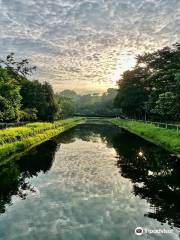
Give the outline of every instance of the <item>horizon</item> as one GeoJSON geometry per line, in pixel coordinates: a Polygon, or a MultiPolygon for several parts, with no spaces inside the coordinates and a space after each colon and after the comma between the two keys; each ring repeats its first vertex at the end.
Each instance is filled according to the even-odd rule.
{"type": "Polygon", "coordinates": [[[94,92],[101,93],[105,92],[107,88],[117,88],[117,81],[123,72],[132,68],[135,64],[135,56],[144,52],[150,52],[166,46],[170,46],[179,40],[178,28],[179,26],[179,16],[180,2],[176,0],[171,1],[157,0],[129,0],[125,4],[123,0],[92,0],[78,1],[70,0],[48,0],[46,4],[41,1],[33,0],[29,0],[25,2],[21,0],[12,1],[2,0],[0,4],[1,11],[0,42],[2,58],[11,52],[15,53],[17,57],[30,59],[30,63],[37,66],[37,71],[31,78],[42,81],[48,81],[56,92],[62,91],[66,89],[71,89],[81,94],[92,93],[94,92]]]}

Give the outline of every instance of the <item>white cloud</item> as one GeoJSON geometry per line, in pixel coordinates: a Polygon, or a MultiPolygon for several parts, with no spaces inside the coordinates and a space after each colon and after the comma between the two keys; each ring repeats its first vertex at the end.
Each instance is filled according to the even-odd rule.
{"type": "Polygon", "coordinates": [[[3,57],[9,52],[14,51],[19,56],[29,58],[40,68],[37,77],[42,81],[47,80],[52,83],[56,89],[62,89],[65,87],[76,89],[80,89],[85,91],[89,88],[103,90],[103,82],[105,87],[112,85],[111,77],[122,57],[135,54],[147,50],[153,50],[162,46],[169,45],[179,40],[180,34],[178,30],[180,26],[180,0],[174,0],[87,0],[1,0],[0,5],[1,12],[0,19],[0,49],[3,57]]]}

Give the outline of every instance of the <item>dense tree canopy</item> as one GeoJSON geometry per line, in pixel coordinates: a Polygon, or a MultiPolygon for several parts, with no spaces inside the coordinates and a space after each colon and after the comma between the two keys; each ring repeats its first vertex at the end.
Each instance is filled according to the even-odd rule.
{"type": "Polygon", "coordinates": [[[144,102],[148,99],[147,97],[150,90],[149,89],[146,85],[147,71],[142,68],[138,67],[132,71],[128,71],[123,74],[123,78],[122,79],[119,83],[120,90],[117,95],[115,99],[115,104],[123,109],[123,111],[129,115],[133,116],[132,114],[136,113],[140,114],[140,113],[144,112],[144,102]]]}
{"type": "Polygon", "coordinates": [[[16,82],[14,78],[8,74],[7,70],[0,67],[0,121],[5,121],[3,120],[9,121],[18,119],[20,111],[21,106],[21,102],[22,98],[20,94],[20,88],[18,84],[16,82]]]}
{"type": "Polygon", "coordinates": [[[34,109],[38,110],[37,111],[37,118],[41,120],[48,121],[52,121],[57,111],[57,105],[55,99],[54,93],[52,88],[51,85],[46,82],[42,84],[40,82],[36,81],[24,81],[21,87],[21,94],[23,98],[22,103],[23,108],[34,109]]]}
{"type": "Polygon", "coordinates": [[[14,53],[7,56],[6,60],[0,60],[0,121],[4,122],[11,121],[17,121],[21,120],[25,121],[30,120],[37,120],[50,121],[54,120],[57,110],[57,104],[55,100],[55,96],[51,85],[46,82],[41,84],[39,81],[30,81],[27,77],[37,68],[29,66],[29,63],[27,59],[17,62],[14,58],[14,53]]]}
{"type": "Polygon", "coordinates": [[[73,91],[69,90],[65,90],[61,92],[58,94],[59,102],[61,106],[65,106],[63,108],[64,113],[69,112],[68,114],[75,114],[89,116],[115,116],[120,114],[121,113],[121,109],[114,107],[114,99],[117,93],[117,89],[109,88],[105,93],[101,95],[99,94],[92,94],[80,95],[73,91]]]}
{"type": "Polygon", "coordinates": [[[73,116],[75,112],[75,102],[73,98],[67,97],[64,96],[60,94],[56,94],[56,101],[58,105],[58,110],[56,114],[56,118],[59,119],[70,116],[73,116]]]}
{"type": "Polygon", "coordinates": [[[160,50],[156,51],[152,53],[146,53],[137,57],[137,63],[136,67],[132,70],[124,73],[121,80],[118,82],[119,86],[119,90],[115,101],[116,106],[122,107],[123,112],[130,116],[137,116],[141,117],[147,115],[151,118],[161,119],[166,120],[180,120],[180,51],[166,47],[160,50]]]}

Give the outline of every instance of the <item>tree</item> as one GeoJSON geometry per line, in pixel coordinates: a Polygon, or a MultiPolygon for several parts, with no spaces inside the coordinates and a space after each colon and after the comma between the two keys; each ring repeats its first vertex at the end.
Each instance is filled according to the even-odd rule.
{"type": "Polygon", "coordinates": [[[157,114],[158,114],[166,120],[173,120],[174,118],[179,119],[180,117],[180,103],[179,105],[180,97],[178,100],[178,96],[173,94],[172,92],[165,92],[167,93],[160,94],[158,100],[156,102],[155,108],[151,111],[157,114]]]}
{"type": "Polygon", "coordinates": [[[137,66],[144,65],[146,69],[148,69],[149,72],[148,81],[150,92],[149,98],[147,103],[146,106],[148,106],[148,111],[152,112],[155,107],[156,103],[157,100],[158,102],[159,95],[167,92],[171,92],[175,94],[179,94],[178,93],[180,89],[179,89],[176,77],[178,73],[179,71],[180,73],[180,52],[172,49],[168,47],[166,47],[160,50],[159,50],[152,53],[147,53],[141,56],[137,56],[137,66]]]}
{"type": "Polygon", "coordinates": [[[42,84],[37,81],[30,81],[26,78],[34,72],[37,68],[33,66],[29,66],[29,62],[26,58],[20,61],[16,61],[14,57],[14,53],[9,54],[5,60],[0,60],[0,88],[1,104],[1,108],[4,111],[1,110],[1,119],[6,120],[13,120],[17,119],[26,120],[34,120],[37,118],[44,121],[51,121],[54,119],[57,109],[57,105],[55,99],[54,93],[51,85],[46,82],[42,84]]]}
{"type": "Polygon", "coordinates": [[[69,90],[65,90],[56,95],[60,99],[59,104],[60,108],[59,115],[61,112],[61,108],[65,109],[63,111],[64,113],[68,111],[68,114],[71,115],[75,113],[79,115],[98,116],[115,116],[121,113],[121,109],[117,108],[115,108],[113,104],[114,98],[115,97],[117,93],[117,89],[109,88],[106,92],[101,95],[96,93],[92,94],[80,95],[73,91],[69,90]],[[66,105],[67,105],[66,108],[62,106],[66,105]],[[70,110],[65,110],[68,109],[70,110]]]}
{"type": "Polygon", "coordinates": [[[19,83],[25,79],[30,75],[36,70],[36,66],[29,66],[29,62],[28,59],[24,59],[20,61],[16,61],[14,57],[15,55],[14,53],[10,53],[6,58],[5,60],[0,59],[0,65],[1,67],[6,69],[9,76],[10,76],[15,79],[19,83]]]}
{"type": "Polygon", "coordinates": [[[61,96],[73,99],[74,100],[78,100],[79,98],[79,96],[75,91],[67,89],[65,90],[64,90],[61,92],[60,93],[61,96]]]}
{"type": "Polygon", "coordinates": [[[173,111],[169,112],[168,117],[170,121],[170,119],[179,120],[179,115],[177,114],[174,115],[173,112],[179,112],[180,86],[180,52],[176,50],[167,47],[160,50],[150,53],[146,53],[142,55],[137,56],[137,64],[133,70],[125,72],[122,77],[122,79],[118,82],[119,86],[118,96],[115,99],[115,105],[122,107],[123,111],[129,115],[136,116],[140,113],[144,113],[151,118],[156,118],[160,115],[162,120],[168,120],[166,114],[161,111],[161,114],[158,113],[158,109],[162,107],[162,100],[164,97],[167,105],[168,105],[176,99],[177,100],[173,107],[173,111]],[[170,93],[172,94],[165,94],[170,93]]]}
{"type": "Polygon", "coordinates": [[[19,116],[19,120],[22,121],[33,121],[37,120],[37,109],[33,108],[26,108],[28,109],[24,109],[20,111],[19,116]]]}
{"type": "Polygon", "coordinates": [[[122,79],[118,82],[119,88],[119,90],[114,102],[116,106],[121,107],[123,111],[123,112],[132,117],[135,115],[144,114],[145,112],[145,103],[148,99],[149,89],[146,85],[147,78],[148,74],[146,70],[143,68],[139,67],[131,71],[126,71],[123,75],[122,79]]]}
{"type": "Polygon", "coordinates": [[[37,115],[38,119],[45,121],[53,121],[55,117],[55,115],[57,111],[57,104],[55,100],[55,96],[52,88],[50,84],[46,82],[42,84],[40,82],[36,81],[24,81],[21,87],[21,94],[23,98],[22,103],[24,109],[28,108],[37,110],[37,115]]]}
{"type": "Polygon", "coordinates": [[[18,120],[18,118],[21,106],[21,102],[22,98],[20,94],[20,88],[12,76],[9,76],[9,74],[6,69],[4,69],[0,67],[0,121],[13,121],[18,120]]]}
{"type": "Polygon", "coordinates": [[[56,118],[58,119],[70,116],[73,116],[75,112],[75,103],[73,99],[71,98],[65,97],[58,94],[56,94],[56,101],[58,105],[58,110],[56,114],[56,118]]]}

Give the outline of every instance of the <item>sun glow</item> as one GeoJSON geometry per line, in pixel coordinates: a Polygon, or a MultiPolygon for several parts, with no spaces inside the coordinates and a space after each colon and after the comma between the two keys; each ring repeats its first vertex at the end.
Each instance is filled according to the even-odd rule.
{"type": "Polygon", "coordinates": [[[136,64],[136,59],[134,55],[128,55],[126,56],[125,56],[119,59],[118,64],[117,62],[116,68],[112,77],[112,81],[114,82],[118,81],[123,73],[124,72],[128,70],[131,70],[136,64]]]}

